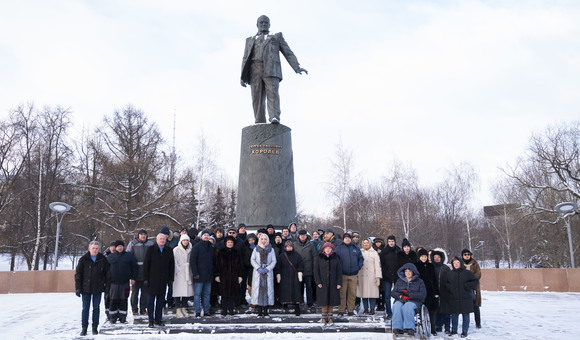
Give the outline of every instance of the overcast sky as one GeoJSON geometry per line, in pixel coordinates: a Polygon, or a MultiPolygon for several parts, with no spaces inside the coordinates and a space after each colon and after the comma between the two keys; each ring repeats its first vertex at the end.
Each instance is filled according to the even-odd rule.
{"type": "Polygon", "coordinates": [[[256,18],[263,13],[271,18],[271,32],[281,32],[309,75],[296,75],[283,59],[284,79],[281,84],[281,122],[292,129],[297,199],[304,211],[325,216],[332,206],[324,191],[331,172],[330,163],[339,140],[354,153],[355,171],[365,181],[377,181],[387,174],[395,158],[416,168],[422,185],[435,185],[453,164],[469,161],[481,176],[481,188],[476,205],[494,204],[488,189],[504,166],[524,153],[531,133],[554,123],[579,119],[580,95],[580,2],[574,1],[250,1],[123,1],[21,0],[0,3],[0,117],[5,118],[10,109],[27,102],[43,105],[71,107],[75,132],[97,126],[105,116],[130,104],[144,111],[151,121],[157,122],[166,140],[171,143],[174,112],[177,118],[176,145],[185,162],[190,162],[202,129],[218,153],[216,162],[237,184],[241,129],[253,123],[249,88],[241,88],[239,80],[245,38],[256,33],[256,18]]]}

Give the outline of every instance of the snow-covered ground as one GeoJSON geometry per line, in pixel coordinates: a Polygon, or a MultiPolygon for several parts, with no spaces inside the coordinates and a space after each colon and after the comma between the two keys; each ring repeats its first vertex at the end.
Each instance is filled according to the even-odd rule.
{"type": "MultiPolygon", "coordinates": [[[[482,329],[476,329],[472,323],[470,327],[469,339],[495,340],[500,339],[580,339],[580,324],[577,311],[580,304],[580,293],[493,292],[483,291],[482,329]]],[[[79,338],[81,302],[73,293],[51,293],[47,294],[10,294],[0,295],[0,332],[2,340],[13,339],[64,339],[79,338]]],[[[256,340],[293,338],[318,340],[323,339],[384,339],[389,337],[380,333],[339,333],[329,328],[326,333],[240,334],[219,334],[209,335],[192,334],[120,335],[97,335],[96,339],[214,339],[249,339],[256,340]]],[[[433,339],[449,339],[449,336],[438,336],[433,339]]],[[[101,322],[105,319],[103,311],[101,322]]],[[[182,327],[194,327],[190,324],[182,327]]],[[[130,315],[130,324],[133,321],[130,315]]]]}

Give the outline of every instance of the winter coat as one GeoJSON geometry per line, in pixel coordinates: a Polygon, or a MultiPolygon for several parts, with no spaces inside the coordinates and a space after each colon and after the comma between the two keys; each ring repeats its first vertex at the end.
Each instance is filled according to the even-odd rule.
{"type": "MultiPolygon", "coordinates": [[[[471,271],[478,280],[482,279],[481,278],[481,271],[480,267],[478,263],[475,259],[471,258],[469,262],[464,264],[467,270],[471,271]]],[[[481,306],[481,292],[480,285],[479,280],[476,288],[475,291],[476,292],[474,304],[476,306],[481,306]]]]}
{"type": "Polygon", "coordinates": [[[388,245],[380,252],[379,257],[381,262],[382,274],[383,280],[389,282],[393,283],[397,281],[398,277],[397,270],[399,269],[398,260],[398,252],[402,250],[398,246],[390,247],[388,245]]]}
{"type": "Polygon", "coordinates": [[[143,270],[143,266],[146,252],[148,247],[154,244],[153,241],[146,239],[143,243],[138,239],[134,239],[129,242],[127,248],[127,252],[130,252],[134,257],[137,263],[138,271],[136,278],[137,281],[144,281],[143,270]]]}
{"type": "Polygon", "coordinates": [[[294,242],[294,251],[301,255],[304,265],[304,276],[308,275],[312,276],[313,274],[314,257],[316,256],[316,251],[314,246],[307,237],[307,240],[303,243],[299,240],[296,242],[294,242]]]}
{"type": "Polygon", "coordinates": [[[321,234],[322,240],[322,245],[327,242],[329,242],[333,244],[336,247],[342,243],[342,241],[335,235],[337,234],[333,234],[328,240],[324,239],[324,238],[321,234]]]}
{"type": "Polygon", "coordinates": [[[165,246],[167,246],[171,248],[172,250],[176,248],[178,246],[180,238],[174,236],[173,232],[170,232],[170,236],[168,236],[165,246]]]}
{"type": "Polygon", "coordinates": [[[281,275],[281,280],[278,285],[279,293],[279,301],[282,303],[289,303],[293,304],[301,302],[302,298],[302,284],[299,280],[298,276],[298,272],[302,272],[304,275],[304,262],[302,256],[294,250],[290,251],[286,251],[280,254],[277,259],[277,263],[275,269],[275,273],[281,275]]]}
{"type": "Polygon", "coordinates": [[[391,296],[397,301],[407,302],[401,298],[403,289],[408,291],[409,300],[407,301],[414,302],[419,308],[425,299],[427,294],[426,288],[424,282],[420,279],[418,269],[411,263],[406,263],[397,271],[399,279],[396,282],[391,292],[391,296]],[[405,269],[411,269],[414,274],[411,280],[412,281],[408,281],[404,273],[405,269]]]}
{"type": "Polygon", "coordinates": [[[364,262],[364,258],[361,252],[361,250],[351,243],[352,244],[346,245],[345,243],[341,243],[337,248],[336,246],[335,252],[339,258],[341,262],[342,274],[348,276],[357,275],[359,271],[362,267],[364,262]]]}
{"type": "Polygon", "coordinates": [[[415,265],[420,275],[420,277],[423,281],[426,287],[427,295],[425,299],[425,304],[431,313],[437,310],[438,304],[437,298],[434,296],[439,295],[439,290],[436,281],[435,274],[435,270],[433,264],[428,262],[423,263],[422,261],[418,261],[415,265]]]}
{"type": "Polygon", "coordinates": [[[404,264],[408,263],[412,263],[413,264],[417,262],[418,258],[417,254],[414,250],[410,250],[408,254],[404,254],[406,253],[402,250],[397,254],[398,258],[398,268],[401,268],[404,264]]]}
{"type": "Polygon", "coordinates": [[[447,293],[448,313],[455,314],[471,313],[474,312],[474,298],[473,291],[476,287],[478,282],[477,278],[470,271],[466,270],[461,260],[461,267],[458,269],[454,269],[447,273],[443,279],[445,289],[447,293]]]}
{"type": "Polygon", "coordinates": [[[438,263],[433,261],[434,270],[435,274],[435,284],[439,293],[439,298],[437,302],[438,303],[437,312],[445,314],[448,313],[448,295],[446,290],[444,286],[444,278],[450,270],[447,264],[442,262],[438,263]]]}
{"type": "Polygon", "coordinates": [[[210,283],[214,281],[214,248],[212,244],[208,241],[201,241],[194,245],[190,254],[190,263],[191,271],[193,276],[194,282],[210,282],[210,283]]]}
{"type": "Polygon", "coordinates": [[[324,243],[320,236],[320,238],[316,240],[312,240],[311,243],[314,245],[315,249],[315,254],[317,254],[319,253],[321,249],[320,249],[324,243]]]}
{"type": "Polygon", "coordinates": [[[76,292],[84,294],[98,294],[106,291],[106,287],[110,286],[111,282],[110,269],[110,265],[105,256],[100,253],[97,254],[95,263],[91,260],[90,252],[88,252],[80,258],[76,268],[75,277],[75,286],[76,292]]]}
{"type": "Polygon", "coordinates": [[[171,248],[164,246],[162,252],[156,242],[152,246],[148,247],[144,262],[144,281],[148,281],[149,285],[147,290],[148,294],[157,295],[164,295],[166,291],[166,287],[169,282],[173,281],[174,277],[174,262],[173,251],[171,248]]]}
{"type": "MultiPolygon", "coordinates": [[[[245,273],[248,275],[247,284],[251,286],[253,269],[251,262],[251,258],[253,251],[253,249],[249,242],[246,240],[243,245],[242,250],[241,258],[245,273]]],[[[254,242],[254,246],[255,248],[255,244],[254,242]]]]}
{"type": "Polygon", "coordinates": [[[173,249],[173,250],[175,266],[175,272],[173,284],[173,297],[189,297],[193,296],[193,278],[190,265],[190,254],[192,250],[191,242],[186,250],[181,242],[173,249]]]}
{"type": "Polygon", "coordinates": [[[215,276],[219,276],[220,280],[219,285],[219,294],[223,297],[235,297],[240,295],[240,286],[238,278],[242,277],[243,267],[239,251],[234,248],[227,248],[219,250],[216,257],[215,276]]]}
{"type": "Polygon", "coordinates": [[[380,261],[378,253],[372,247],[368,250],[360,249],[364,259],[364,263],[357,276],[357,291],[356,296],[362,298],[379,298],[379,286],[376,285],[375,280],[377,278],[382,278],[382,274],[380,261]]]}
{"type": "Polygon", "coordinates": [[[274,293],[274,269],[277,262],[274,249],[268,244],[265,248],[258,246],[256,246],[252,253],[251,259],[251,263],[254,269],[252,275],[252,287],[251,304],[260,306],[273,305],[275,296],[274,293]],[[265,268],[269,271],[264,275],[259,274],[257,270],[262,267],[265,268]],[[260,299],[259,297],[262,293],[262,296],[267,298],[267,300],[260,299]],[[267,292],[260,288],[265,286],[267,286],[267,292]],[[262,287],[260,284],[261,280],[264,280],[262,287]],[[262,259],[262,254],[263,256],[263,262],[262,259]]]}
{"type": "Polygon", "coordinates": [[[324,253],[319,253],[315,258],[313,273],[314,275],[314,280],[316,287],[316,301],[318,306],[336,306],[340,305],[340,290],[337,289],[337,285],[342,285],[342,272],[341,263],[337,255],[333,252],[328,258],[324,253]],[[320,283],[323,287],[319,287],[320,283]]]}
{"type": "Polygon", "coordinates": [[[135,280],[137,273],[137,263],[135,259],[132,254],[125,251],[121,252],[122,253],[117,252],[110,254],[107,259],[110,265],[111,284],[128,284],[130,280],[135,280]]]}

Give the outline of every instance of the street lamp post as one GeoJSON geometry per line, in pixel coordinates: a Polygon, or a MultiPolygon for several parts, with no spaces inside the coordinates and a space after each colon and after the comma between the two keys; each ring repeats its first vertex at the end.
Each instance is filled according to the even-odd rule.
{"type": "Polygon", "coordinates": [[[54,254],[53,267],[55,271],[57,269],[58,259],[58,254],[59,236],[60,232],[61,222],[64,216],[72,207],[66,203],[60,202],[53,202],[49,204],[49,208],[56,213],[57,224],[57,228],[55,244],[55,252],[54,254]]]}
{"type": "Polygon", "coordinates": [[[570,256],[571,258],[571,268],[575,268],[574,252],[573,247],[571,228],[568,214],[578,209],[579,205],[574,202],[564,202],[556,205],[555,210],[561,213],[565,214],[565,219],[568,236],[570,256]]]}

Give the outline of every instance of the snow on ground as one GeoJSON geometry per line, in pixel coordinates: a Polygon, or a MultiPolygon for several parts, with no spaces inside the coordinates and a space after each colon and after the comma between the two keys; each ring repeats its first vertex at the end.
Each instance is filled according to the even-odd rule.
{"type": "MultiPolygon", "coordinates": [[[[475,329],[472,319],[468,338],[473,340],[522,339],[578,339],[580,334],[580,324],[577,320],[577,311],[580,304],[580,293],[510,292],[491,292],[483,291],[482,329],[475,329]]],[[[81,300],[72,293],[49,293],[45,294],[0,294],[0,331],[3,340],[14,339],[64,339],[79,338],[81,311],[81,300]]],[[[290,333],[276,334],[271,333],[255,334],[228,334],[202,335],[198,334],[126,335],[97,335],[94,339],[215,339],[249,339],[256,340],[296,338],[317,340],[328,339],[384,339],[389,337],[380,333],[338,333],[329,329],[326,333],[304,333],[294,334],[290,333]]],[[[101,307],[101,324],[104,320],[104,308],[101,307]]],[[[449,339],[449,336],[437,336],[433,339],[449,339]]]]}

